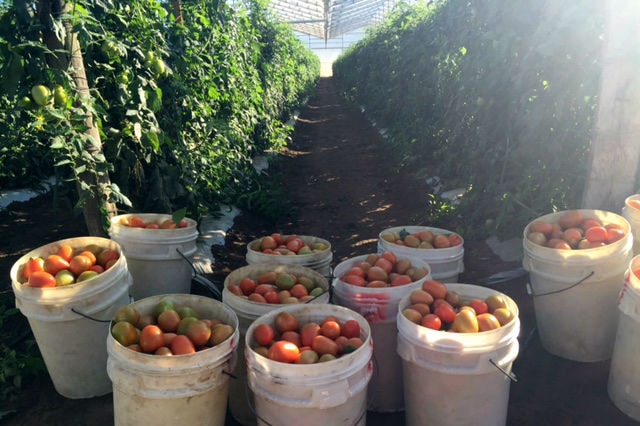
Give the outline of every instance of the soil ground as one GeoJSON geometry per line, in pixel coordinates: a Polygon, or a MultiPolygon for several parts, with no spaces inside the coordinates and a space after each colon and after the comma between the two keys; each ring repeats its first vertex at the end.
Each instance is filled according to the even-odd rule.
{"type": "MultiPolygon", "coordinates": [[[[243,212],[227,232],[225,246],[213,246],[214,272],[209,278],[220,285],[229,272],[245,264],[246,245],[249,241],[274,232],[319,236],[332,242],[333,265],[353,256],[375,252],[379,231],[394,226],[431,224],[418,222],[424,210],[429,189],[422,178],[407,170],[399,170],[388,163],[391,157],[378,132],[357,109],[346,105],[338,95],[330,78],[322,78],[314,95],[298,116],[294,137],[287,150],[268,168],[268,173],[279,180],[296,212],[295,220],[276,224],[243,212]]],[[[519,354],[512,368],[518,380],[511,383],[507,425],[623,425],[637,424],[616,408],[607,395],[609,362],[582,363],[570,361],[554,356],[545,351],[536,332],[536,321],[531,298],[526,291],[527,275],[490,286],[512,297],[519,306],[521,326],[519,354]]],[[[9,269],[19,256],[46,243],[69,237],[87,235],[83,222],[64,209],[54,209],[49,195],[26,202],[13,204],[0,214],[0,272],[9,284],[9,269]]],[[[111,395],[83,400],[69,400],[57,394],[46,377],[41,383],[28,384],[12,405],[4,408],[14,413],[0,420],[5,425],[113,425],[113,407],[111,395]]],[[[465,269],[458,281],[464,283],[486,285],[486,279],[493,274],[520,268],[520,262],[505,262],[493,253],[484,241],[465,240],[465,269]]],[[[385,414],[369,412],[366,419],[369,425],[404,425],[403,412],[385,414]]],[[[479,404],[471,402],[470,409],[481,411],[479,404]]],[[[230,417],[226,425],[233,426],[237,423],[230,417]]],[[[454,393],[441,398],[457,398],[454,393]]]]}

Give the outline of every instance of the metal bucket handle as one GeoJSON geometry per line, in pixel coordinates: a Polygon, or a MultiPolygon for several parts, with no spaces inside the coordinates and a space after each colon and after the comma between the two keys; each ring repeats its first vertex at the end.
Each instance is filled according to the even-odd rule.
{"type": "Polygon", "coordinates": [[[530,283],[527,283],[527,293],[535,297],[547,296],[548,295],[557,294],[571,289],[577,286],[585,281],[595,274],[595,271],[590,271],[587,275],[576,282],[565,288],[551,291],[544,293],[534,293],[533,289],[531,288],[530,283]]]}

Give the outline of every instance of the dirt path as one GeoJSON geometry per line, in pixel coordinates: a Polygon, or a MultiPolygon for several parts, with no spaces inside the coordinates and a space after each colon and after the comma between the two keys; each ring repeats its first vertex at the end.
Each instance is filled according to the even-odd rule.
{"type": "MultiPolygon", "coordinates": [[[[345,105],[329,78],[322,78],[315,94],[301,111],[293,139],[286,152],[270,166],[268,173],[278,178],[297,212],[297,219],[284,223],[272,224],[259,217],[242,213],[227,233],[226,246],[214,246],[215,267],[211,279],[220,283],[231,270],[243,265],[247,242],[271,232],[293,233],[319,236],[332,242],[334,265],[347,258],[376,251],[378,233],[388,227],[414,224],[423,212],[428,189],[422,180],[409,170],[398,171],[390,159],[379,133],[358,110],[345,105]]],[[[519,304],[521,325],[520,353],[513,367],[519,381],[511,383],[508,425],[618,425],[635,424],[613,406],[606,393],[608,362],[583,364],[567,361],[550,355],[542,348],[535,332],[535,320],[531,298],[525,291],[525,277],[496,285],[495,289],[509,295],[519,304]]],[[[8,269],[18,256],[47,242],[84,234],[85,228],[67,212],[51,212],[50,202],[45,199],[10,206],[10,211],[0,214],[0,224],[3,234],[0,244],[0,270],[8,278],[8,269]]],[[[64,399],[57,394],[47,380],[41,386],[29,389],[16,403],[17,413],[2,424],[9,425],[113,425],[112,395],[80,401],[64,399]]],[[[519,263],[504,263],[481,241],[465,240],[465,270],[459,282],[476,283],[496,272],[508,271],[518,267],[519,263]]],[[[399,425],[404,423],[404,413],[382,414],[368,413],[368,426],[399,425]]],[[[226,426],[237,425],[231,418],[226,426]]],[[[443,395],[454,399],[457,395],[443,395]]]]}

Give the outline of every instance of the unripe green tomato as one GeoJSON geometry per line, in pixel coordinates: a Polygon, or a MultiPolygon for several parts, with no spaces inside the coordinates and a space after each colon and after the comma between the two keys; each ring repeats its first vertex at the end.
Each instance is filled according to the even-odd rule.
{"type": "Polygon", "coordinates": [[[61,86],[59,85],[54,88],[54,94],[53,92],[54,100],[54,105],[59,107],[61,106],[65,106],[67,102],[67,95],[65,89],[61,86]]]}
{"type": "Polygon", "coordinates": [[[44,106],[48,104],[51,98],[51,92],[49,88],[43,85],[37,85],[32,87],[31,92],[32,97],[35,102],[40,106],[44,106]]]}

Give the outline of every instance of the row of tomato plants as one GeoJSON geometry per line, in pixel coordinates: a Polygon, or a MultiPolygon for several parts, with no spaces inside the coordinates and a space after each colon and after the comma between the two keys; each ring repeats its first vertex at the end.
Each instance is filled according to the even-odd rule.
{"type": "Polygon", "coordinates": [[[522,229],[531,219],[551,211],[579,207],[589,169],[589,151],[596,112],[605,16],[602,2],[587,0],[572,4],[524,0],[508,3],[496,0],[473,2],[450,0],[400,7],[393,12],[383,24],[371,30],[333,64],[334,79],[348,98],[360,105],[402,155],[404,165],[415,170],[424,169],[446,189],[463,188],[466,194],[454,203],[434,195],[430,200],[432,220],[462,218],[460,231],[468,237],[489,231],[504,236],[520,235],[522,229]]]}
{"type": "MultiPolygon", "coordinates": [[[[55,7],[66,2],[50,0],[43,2],[13,0],[0,5],[0,188],[32,186],[54,174],[63,180],[76,181],[83,172],[110,176],[111,201],[128,210],[170,212],[184,207],[194,217],[257,187],[258,178],[250,160],[256,155],[285,145],[292,129],[286,121],[315,86],[319,73],[319,59],[301,43],[289,27],[279,22],[269,12],[263,0],[227,1],[76,0],[66,13],[56,14],[55,7]],[[65,24],[79,41],[92,100],[80,107],[72,70],[54,66],[57,60],[70,55],[65,49],[65,24]],[[93,114],[103,147],[100,155],[92,155],[92,142],[85,135],[87,113],[93,114]],[[32,97],[32,88],[40,85],[65,97],[43,107],[32,97]],[[52,50],[50,38],[55,38],[61,49],[52,50]]],[[[91,188],[82,188],[92,198],[91,188]]]]}

